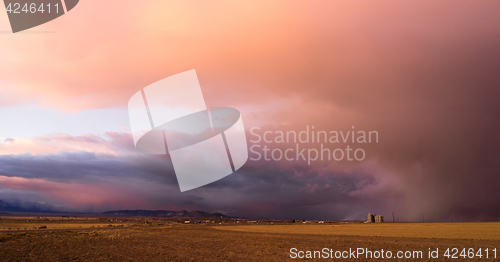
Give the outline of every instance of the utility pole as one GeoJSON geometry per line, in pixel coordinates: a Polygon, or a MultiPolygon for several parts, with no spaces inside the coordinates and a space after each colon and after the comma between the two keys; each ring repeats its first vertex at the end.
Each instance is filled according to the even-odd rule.
{"type": "Polygon", "coordinates": [[[425,223],[424,215],[422,213],[422,222],[425,223]]]}
{"type": "Polygon", "coordinates": [[[395,223],[395,219],[394,212],[392,212],[393,222],[394,223],[395,223]]]}

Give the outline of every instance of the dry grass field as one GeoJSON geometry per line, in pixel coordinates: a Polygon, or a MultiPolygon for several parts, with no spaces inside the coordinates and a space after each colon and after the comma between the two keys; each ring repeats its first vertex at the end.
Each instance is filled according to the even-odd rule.
{"type": "Polygon", "coordinates": [[[466,239],[487,240],[500,240],[500,223],[492,222],[487,223],[381,223],[365,224],[357,223],[349,224],[327,225],[308,224],[304,225],[247,225],[227,227],[221,227],[218,229],[232,230],[246,232],[273,233],[304,234],[337,235],[364,236],[397,237],[432,238],[466,239]]]}
{"type": "MultiPolygon", "coordinates": [[[[334,225],[330,224],[318,225],[241,225],[183,224],[162,225],[154,223],[148,227],[138,226],[76,230],[11,233],[0,233],[0,261],[164,261],[290,261],[290,248],[302,250],[320,250],[325,247],[340,250],[347,250],[351,248],[368,248],[372,250],[421,250],[425,252],[430,248],[443,250],[447,248],[500,248],[500,241],[484,228],[488,228],[498,234],[498,223],[430,224],[373,224],[369,225],[359,224],[334,225]],[[484,236],[476,234],[475,228],[484,233],[484,236]]],[[[403,259],[378,259],[378,261],[408,261],[403,259]]],[[[499,261],[491,258],[480,261],[499,261]]],[[[443,261],[446,259],[434,259],[431,261],[443,261]]],[[[358,259],[355,261],[369,261],[366,259],[358,259]]]]}
{"type": "Polygon", "coordinates": [[[68,222],[60,223],[54,222],[48,223],[46,222],[22,223],[16,222],[18,223],[0,223],[0,233],[3,231],[21,231],[43,229],[78,229],[106,227],[123,227],[129,224],[123,223],[110,223],[112,222],[104,223],[98,223],[94,224],[90,223],[82,223],[68,222]]]}
{"type": "Polygon", "coordinates": [[[38,230],[45,229],[43,230],[60,229],[85,229],[107,227],[123,227],[139,224],[135,221],[121,221],[118,219],[107,218],[103,219],[95,218],[73,217],[69,218],[55,217],[38,217],[22,216],[18,217],[12,216],[2,216],[0,219],[0,233],[4,231],[17,231],[38,230]]]}

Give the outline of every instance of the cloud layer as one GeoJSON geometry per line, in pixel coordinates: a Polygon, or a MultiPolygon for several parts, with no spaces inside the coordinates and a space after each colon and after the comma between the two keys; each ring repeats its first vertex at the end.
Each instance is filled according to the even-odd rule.
{"type": "Polygon", "coordinates": [[[500,196],[496,192],[500,182],[499,97],[500,43],[498,1],[467,2],[463,1],[373,2],[280,1],[271,3],[262,1],[201,3],[197,1],[169,2],[143,1],[139,4],[119,1],[81,3],[66,16],[40,27],[56,34],[21,34],[0,40],[0,91],[4,94],[0,98],[0,107],[29,101],[64,112],[126,106],[128,99],[141,88],[167,76],[195,68],[208,106],[231,106],[240,109],[246,128],[259,127],[263,130],[302,130],[308,125],[320,130],[351,130],[352,125],[361,130],[378,130],[380,143],[364,145],[368,157],[363,162],[317,163],[260,161],[247,163],[240,171],[206,187],[184,194],[179,193],[168,157],[147,156],[136,153],[127,133],[90,134],[82,136],[59,135],[32,137],[10,137],[0,144],[1,195],[30,197],[29,193],[71,208],[102,210],[109,207],[166,208],[174,207],[221,210],[242,216],[291,218],[362,219],[367,211],[389,215],[394,212],[403,219],[418,220],[424,215],[430,220],[464,219],[492,219],[499,211],[500,196]],[[75,192],[82,192],[80,197],[64,197],[75,192]],[[96,197],[84,195],[86,190],[96,197]]]}

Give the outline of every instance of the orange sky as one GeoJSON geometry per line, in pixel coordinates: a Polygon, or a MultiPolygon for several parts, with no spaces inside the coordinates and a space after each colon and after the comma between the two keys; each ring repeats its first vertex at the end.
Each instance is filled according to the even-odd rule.
{"type": "MultiPolygon", "coordinates": [[[[0,67],[1,91],[9,95],[9,102],[36,100],[43,106],[68,111],[124,105],[130,96],[140,88],[167,76],[193,68],[197,70],[206,97],[211,104],[229,103],[259,107],[299,96],[301,101],[318,105],[318,99],[334,91],[337,104],[351,103],[357,93],[379,86],[381,78],[399,85],[398,72],[402,67],[412,64],[425,64],[432,66],[438,56],[447,56],[442,51],[457,45],[472,45],[471,40],[498,36],[497,25],[500,19],[496,14],[499,2],[433,1],[403,2],[399,1],[274,1],[270,3],[266,1],[223,1],[202,4],[198,1],[143,1],[139,4],[120,1],[83,1],[70,14],[34,29],[29,33],[12,35],[3,34],[0,43],[0,67]],[[36,34],[37,31],[55,31],[53,34],[36,34]],[[352,77],[358,78],[358,83],[353,83],[352,77]],[[363,78],[372,80],[365,83],[363,78]]],[[[7,30],[9,26],[3,13],[1,27],[7,30]]],[[[330,98],[322,103],[333,104],[330,98]]]]}

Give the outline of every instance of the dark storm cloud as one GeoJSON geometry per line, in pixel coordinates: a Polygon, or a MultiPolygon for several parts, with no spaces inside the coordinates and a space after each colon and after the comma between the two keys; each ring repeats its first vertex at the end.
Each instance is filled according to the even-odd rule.
{"type": "MultiPolygon", "coordinates": [[[[276,163],[263,161],[257,162],[249,161],[246,166],[237,172],[209,185],[183,193],[180,193],[169,156],[150,156],[132,152],[123,152],[119,156],[86,152],[61,152],[57,154],[31,155],[32,154],[6,155],[0,156],[0,176],[18,177],[65,183],[76,183],[86,185],[103,185],[110,184],[114,187],[126,190],[130,187],[130,194],[136,194],[138,198],[144,199],[149,203],[146,207],[135,204],[104,205],[108,208],[120,208],[195,209],[224,211],[233,216],[306,219],[318,218],[323,219],[336,219],[353,218],[352,214],[361,215],[365,210],[358,197],[350,194],[377,183],[377,178],[361,169],[355,170],[358,174],[315,170],[318,168],[307,166],[276,163]],[[152,189],[150,182],[157,185],[152,189]]],[[[95,210],[97,209],[86,205],[82,210],[95,210]]]]}
{"type": "Polygon", "coordinates": [[[171,162],[165,160],[165,158],[160,156],[147,156],[138,154],[134,154],[127,156],[118,156],[94,153],[81,151],[82,152],[59,152],[58,154],[34,155],[29,154],[11,155],[0,155],[0,175],[12,177],[37,178],[60,182],[75,182],[94,181],[135,177],[152,180],[157,180],[163,183],[176,183],[176,179],[172,179],[172,169],[171,162]]]}
{"type": "Polygon", "coordinates": [[[317,130],[349,130],[352,125],[362,129],[377,130],[380,135],[380,143],[366,145],[367,158],[376,161],[382,171],[380,176],[393,181],[382,189],[371,192],[366,198],[358,199],[357,204],[366,206],[366,210],[389,215],[393,212],[408,220],[420,221],[423,213],[428,220],[447,221],[452,216],[457,220],[494,220],[496,214],[500,214],[500,195],[498,189],[500,182],[500,85],[500,34],[492,28],[499,22],[491,22],[489,12],[478,8],[451,19],[441,16],[426,17],[414,16],[417,20],[428,23],[428,27],[421,25],[414,27],[413,20],[402,20],[397,23],[395,18],[388,16],[363,25],[358,30],[341,34],[346,40],[335,40],[344,44],[357,34],[352,48],[342,52],[329,46],[334,40],[321,37],[321,43],[310,43],[315,46],[302,57],[302,52],[293,55],[302,61],[303,69],[300,74],[279,78],[275,89],[287,95],[292,94],[301,98],[301,103],[285,112],[276,113],[276,123],[262,129],[270,130],[291,128],[280,124],[284,119],[297,130],[304,129],[306,125],[316,125],[317,130]],[[396,195],[400,200],[393,202],[396,195]]]}

